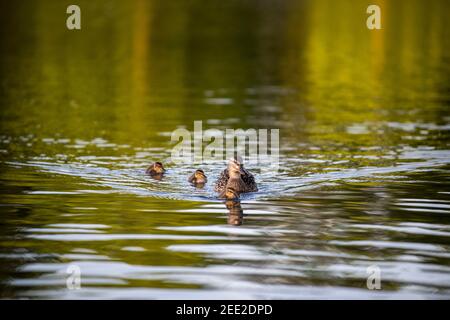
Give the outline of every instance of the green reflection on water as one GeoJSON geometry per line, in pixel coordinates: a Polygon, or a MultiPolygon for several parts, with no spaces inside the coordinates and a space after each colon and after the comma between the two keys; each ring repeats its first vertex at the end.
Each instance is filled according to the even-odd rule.
{"type": "MultiPolygon", "coordinates": [[[[355,136],[348,137],[339,129],[356,122],[417,121],[440,123],[445,114],[448,97],[448,23],[446,19],[447,1],[398,1],[392,2],[378,1],[383,13],[383,30],[371,31],[365,27],[367,1],[289,1],[281,3],[261,2],[171,1],[137,1],[124,3],[107,1],[81,2],[83,24],[81,31],[70,31],[65,28],[65,3],[58,1],[40,1],[20,4],[3,4],[2,12],[9,12],[2,21],[2,133],[17,136],[32,133],[41,138],[58,134],[70,138],[90,138],[99,136],[117,143],[133,143],[139,146],[144,140],[158,145],[157,132],[173,130],[176,125],[191,125],[193,120],[238,118],[243,126],[267,126],[275,120],[288,127],[283,134],[292,134],[298,139],[329,140],[346,143],[355,136]],[[256,95],[256,103],[252,106],[244,90],[265,85],[298,90],[298,95],[285,97],[256,95]],[[205,103],[205,91],[223,89],[223,97],[234,99],[230,105],[211,105],[205,103]],[[258,102],[279,104],[279,111],[268,115],[258,102]]],[[[387,136],[374,134],[372,143],[377,144],[387,136]]]]}

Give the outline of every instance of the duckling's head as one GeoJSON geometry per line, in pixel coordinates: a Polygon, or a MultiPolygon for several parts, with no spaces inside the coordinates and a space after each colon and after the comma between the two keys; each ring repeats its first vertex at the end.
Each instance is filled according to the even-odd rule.
{"type": "Polygon", "coordinates": [[[205,184],[207,182],[207,178],[203,170],[199,169],[195,171],[194,175],[196,182],[196,183],[201,184],[205,184]]]}
{"type": "Polygon", "coordinates": [[[155,162],[153,165],[152,171],[156,174],[162,174],[166,171],[165,170],[162,163],[160,162],[155,162]]]}

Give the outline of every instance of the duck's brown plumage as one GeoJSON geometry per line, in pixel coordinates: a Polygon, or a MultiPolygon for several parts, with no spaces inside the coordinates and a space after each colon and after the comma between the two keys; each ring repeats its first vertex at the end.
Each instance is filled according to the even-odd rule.
{"type": "MultiPolygon", "coordinates": [[[[242,166],[242,160],[239,164],[240,168],[240,181],[233,181],[233,189],[239,193],[254,192],[258,191],[257,185],[254,176],[246,169],[242,166]]],[[[221,173],[217,181],[216,181],[214,190],[221,193],[225,191],[230,180],[229,169],[225,168],[221,173]]]]}

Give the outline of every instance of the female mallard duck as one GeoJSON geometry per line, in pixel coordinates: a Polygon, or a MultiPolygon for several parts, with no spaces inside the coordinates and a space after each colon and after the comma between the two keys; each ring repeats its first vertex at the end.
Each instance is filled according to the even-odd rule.
{"type": "Polygon", "coordinates": [[[206,184],[207,180],[207,178],[203,170],[198,169],[188,178],[188,182],[194,185],[199,186],[206,184]]]}
{"type": "Polygon", "coordinates": [[[155,177],[162,176],[165,172],[166,171],[164,168],[162,163],[160,162],[155,162],[147,168],[146,173],[147,174],[153,177],[155,177]]]}
{"type": "Polygon", "coordinates": [[[227,192],[231,197],[234,193],[241,194],[239,193],[253,192],[258,191],[257,185],[253,176],[250,172],[243,167],[243,162],[241,156],[236,156],[238,157],[229,160],[228,167],[224,170],[223,170],[215,184],[215,191],[221,193],[221,195],[227,198],[227,192]]]}

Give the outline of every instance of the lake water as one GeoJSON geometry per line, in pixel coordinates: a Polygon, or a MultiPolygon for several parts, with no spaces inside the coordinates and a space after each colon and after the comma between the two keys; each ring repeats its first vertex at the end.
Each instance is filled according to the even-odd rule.
{"type": "Polygon", "coordinates": [[[0,27],[0,298],[111,299],[325,299],[450,298],[450,27],[447,1],[238,1],[81,1],[76,1],[82,12],[82,30],[70,31],[65,28],[66,6],[59,1],[0,3],[0,27]],[[242,196],[241,201],[225,203],[213,192],[213,183],[226,163],[178,165],[171,162],[171,131],[182,127],[193,131],[194,121],[203,121],[203,129],[280,129],[280,170],[275,173],[250,164],[247,168],[254,173],[261,191],[242,196]],[[383,29],[371,31],[366,28],[366,7],[373,2],[381,5],[383,29]],[[202,190],[188,185],[187,178],[197,166],[203,168],[210,181],[202,190]],[[160,159],[169,170],[161,182],[144,175],[146,166],[160,159]],[[382,290],[369,290],[366,284],[370,265],[380,268],[382,290]],[[73,290],[67,287],[68,272],[75,267],[81,272],[81,289],[73,290]]]}

